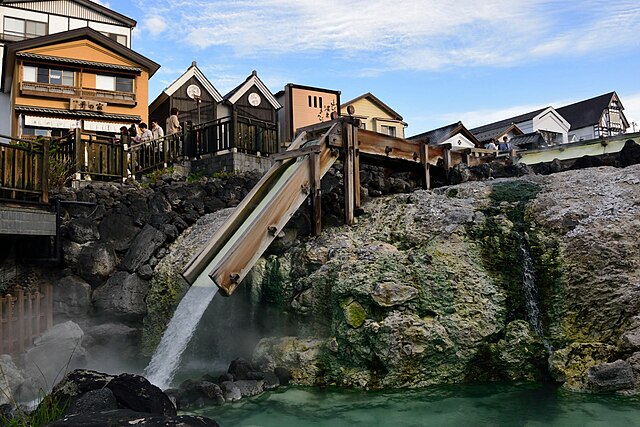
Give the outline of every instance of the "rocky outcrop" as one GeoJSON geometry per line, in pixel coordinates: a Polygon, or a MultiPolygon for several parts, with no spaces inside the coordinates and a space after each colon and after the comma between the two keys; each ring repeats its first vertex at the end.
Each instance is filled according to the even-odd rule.
{"type": "Polygon", "coordinates": [[[593,391],[626,390],[638,381],[630,372],[637,368],[640,293],[640,241],[638,237],[640,205],[640,166],[631,166],[625,169],[600,168],[550,175],[476,182],[370,201],[355,227],[323,230],[323,236],[300,243],[289,251],[264,258],[255,270],[249,286],[260,289],[261,300],[293,313],[299,336],[264,339],[255,350],[254,362],[265,368],[287,366],[298,384],[335,384],[359,387],[417,387],[432,384],[479,380],[540,380],[549,373],[568,389],[593,391]],[[535,283],[533,291],[522,288],[525,277],[535,283]],[[607,383],[608,376],[615,377],[615,386],[607,383]],[[620,370],[618,359],[626,362],[620,370]]]}

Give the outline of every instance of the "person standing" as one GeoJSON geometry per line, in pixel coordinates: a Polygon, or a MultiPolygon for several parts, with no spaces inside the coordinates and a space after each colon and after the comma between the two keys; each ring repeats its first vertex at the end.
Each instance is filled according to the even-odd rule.
{"type": "Polygon", "coordinates": [[[171,115],[167,118],[166,123],[166,134],[167,136],[176,134],[181,132],[182,128],[179,122],[178,116],[179,112],[178,108],[174,107],[171,110],[171,115]]]}
{"type": "Polygon", "coordinates": [[[140,142],[146,142],[150,141],[154,139],[152,131],[147,128],[147,124],[143,122],[142,121],[139,125],[139,126],[141,133],[139,139],[140,142]]]}
{"type": "Polygon", "coordinates": [[[164,131],[161,126],[160,127],[157,121],[158,120],[152,120],[151,123],[151,127],[150,129],[153,135],[153,139],[159,139],[164,137],[164,131]]]}
{"type": "Polygon", "coordinates": [[[138,132],[135,124],[131,124],[131,125],[129,128],[129,135],[132,142],[133,143],[139,142],[138,136],[138,132]]]}

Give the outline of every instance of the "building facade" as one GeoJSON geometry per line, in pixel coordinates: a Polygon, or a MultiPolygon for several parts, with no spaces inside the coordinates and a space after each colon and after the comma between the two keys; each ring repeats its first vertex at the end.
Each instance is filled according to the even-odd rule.
{"type": "Polygon", "coordinates": [[[570,141],[573,142],[614,136],[625,132],[630,125],[623,112],[624,108],[616,92],[610,92],[599,96],[578,102],[559,108],[558,111],[571,125],[568,136],[570,141]]]}
{"type": "Polygon", "coordinates": [[[342,104],[340,109],[341,115],[348,115],[347,111],[348,107],[353,107],[355,111],[352,116],[361,120],[361,127],[366,130],[369,130],[388,135],[401,138],[405,138],[405,133],[404,129],[408,126],[400,115],[372,94],[369,92],[342,104]]]}
{"type": "Polygon", "coordinates": [[[295,139],[296,132],[303,127],[330,120],[332,113],[338,114],[340,110],[340,91],[300,85],[290,83],[285,86],[283,90],[275,94],[277,101],[284,107],[278,111],[277,116],[280,133],[280,145],[286,145],[295,139]]]}
{"type": "Polygon", "coordinates": [[[459,122],[448,125],[407,138],[408,140],[417,141],[423,141],[430,145],[434,145],[451,144],[452,150],[461,150],[471,148],[482,148],[481,144],[468,129],[464,126],[462,122],[459,122]]]}
{"type": "Polygon", "coordinates": [[[59,136],[70,129],[77,128],[92,132],[111,134],[118,133],[120,127],[147,120],[148,108],[148,80],[159,68],[158,64],[88,26],[77,29],[6,44],[3,65],[2,91],[8,98],[10,118],[2,131],[14,137],[59,136]]]}

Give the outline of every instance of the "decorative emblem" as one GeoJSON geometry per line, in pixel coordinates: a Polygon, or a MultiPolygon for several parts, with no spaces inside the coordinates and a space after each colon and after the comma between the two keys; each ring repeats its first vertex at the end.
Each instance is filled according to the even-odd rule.
{"type": "Polygon", "coordinates": [[[249,94],[248,98],[249,104],[255,107],[259,106],[261,102],[261,98],[258,93],[252,92],[254,93],[249,94]]]}

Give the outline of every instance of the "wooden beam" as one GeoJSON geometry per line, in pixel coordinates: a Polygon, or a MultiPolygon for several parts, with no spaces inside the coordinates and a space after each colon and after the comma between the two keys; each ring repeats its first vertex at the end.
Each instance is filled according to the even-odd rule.
{"type": "Polygon", "coordinates": [[[377,155],[397,159],[412,161],[419,159],[419,143],[366,130],[359,130],[358,135],[360,148],[360,152],[366,154],[377,155]]]}
{"type": "Polygon", "coordinates": [[[351,125],[345,122],[342,124],[343,146],[343,184],[344,206],[344,216],[345,224],[350,225],[354,225],[354,207],[355,203],[354,196],[354,168],[353,135],[351,131],[351,125]]]}
{"type": "Polygon", "coordinates": [[[423,175],[422,179],[423,183],[423,188],[429,190],[431,189],[430,176],[430,165],[428,161],[429,155],[429,148],[428,141],[420,141],[420,161],[423,167],[423,175]]]}
{"type": "Polygon", "coordinates": [[[307,155],[312,153],[317,154],[320,152],[320,145],[311,145],[307,146],[297,149],[293,150],[289,150],[274,154],[270,155],[270,158],[275,161],[279,161],[302,156],[307,155]]]}
{"type": "Polygon", "coordinates": [[[310,196],[311,204],[311,229],[313,237],[321,234],[322,227],[321,224],[321,179],[320,175],[321,169],[319,153],[312,152],[309,157],[310,159],[310,176],[311,192],[310,196]]]}
{"type": "Polygon", "coordinates": [[[352,138],[353,142],[352,146],[353,154],[353,161],[354,183],[354,208],[358,210],[361,206],[360,187],[360,161],[359,138],[359,127],[351,125],[352,133],[352,138]]]}

